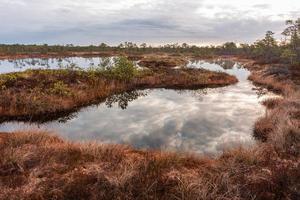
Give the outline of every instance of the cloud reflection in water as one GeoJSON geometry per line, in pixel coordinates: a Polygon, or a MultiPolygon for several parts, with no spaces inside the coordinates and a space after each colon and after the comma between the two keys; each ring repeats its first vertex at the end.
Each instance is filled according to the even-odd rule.
{"type": "MultiPolygon", "coordinates": [[[[252,128],[256,119],[264,114],[264,108],[259,102],[259,97],[253,89],[254,86],[245,78],[249,73],[248,71],[235,65],[230,69],[225,69],[237,75],[240,82],[234,85],[221,88],[189,91],[180,91],[160,89],[139,91],[142,95],[134,94],[133,96],[129,94],[121,95],[121,105],[117,96],[110,99],[109,104],[102,103],[98,106],[91,106],[79,112],[76,117],[71,119],[65,123],[52,122],[45,124],[39,126],[43,129],[53,130],[66,138],[77,141],[88,141],[95,140],[110,143],[119,143],[132,145],[138,148],[145,148],[169,150],[182,151],[189,151],[208,154],[221,152],[225,149],[238,145],[250,145],[254,143],[252,136],[252,128]],[[128,104],[126,98],[132,101],[128,104]]],[[[12,122],[0,126],[0,131],[8,131],[36,127],[36,125],[32,125],[12,122]]],[[[196,67],[213,65],[215,64],[202,63],[198,64],[192,63],[196,67]]]]}

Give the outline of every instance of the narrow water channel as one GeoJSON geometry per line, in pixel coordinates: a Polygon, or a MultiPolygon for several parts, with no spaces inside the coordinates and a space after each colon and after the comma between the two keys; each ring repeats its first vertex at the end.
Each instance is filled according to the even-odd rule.
{"type": "MultiPolygon", "coordinates": [[[[251,82],[247,80],[250,72],[237,63],[232,62],[218,61],[210,62],[198,60],[191,61],[186,67],[203,68],[216,71],[223,71],[236,76],[239,80],[238,84],[220,88],[195,90],[191,91],[187,90],[174,90],[158,89],[128,92],[108,98],[106,101],[96,106],[91,106],[83,109],[68,119],[55,121],[42,124],[36,124],[17,122],[9,122],[0,125],[0,131],[8,131],[32,129],[39,129],[52,131],[67,139],[75,141],[100,141],[106,143],[116,143],[132,145],[137,148],[158,149],[176,151],[194,152],[208,154],[214,154],[222,152],[223,150],[241,145],[246,146],[253,145],[255,141],[252,136],[253,125],[257,119],[265,114],[265,108],[259,103],[262,99],[268,97],[268,94],[260,95],[254,90],[255,86],[251,82]]],[[[79,59],[78,65],[86,66],[86,62],[91,62],[79,59]]]]}

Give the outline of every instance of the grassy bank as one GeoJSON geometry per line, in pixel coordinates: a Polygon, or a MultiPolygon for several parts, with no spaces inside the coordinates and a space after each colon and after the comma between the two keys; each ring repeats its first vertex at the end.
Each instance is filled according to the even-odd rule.
{"type": "Polygon", "coordinates": [[[1,155],[5,155],[0,158],[0,199],[296,199],[299,194],[299,154],[293,148],[298,141],[290,139],[297,136],[297,132],[292,132],[288,135],[281,131],[282,137],[275,137],[256,148],[248,150],[238,149],[227,152],[217,159],[213,159],[188,155],[183,155],[163,152],[147,151],[138,151],[126,146],[93,144],[75,144],[64,141],[55,136],[51,136],[45,133],[37,132],[18,132],[9,134],[1,134],[0,145],[1,155]]]}
{"type": "Polygon", "coordinates": [[[285,150],[288,155],[296,154],[299,162],[300,144],[300,86],[298,82],[300,78],[300,76],[295,73],[293,66],[283,65],[265,65],[261,68],[254,63],[248,63],[248,68],[254,68],[249,79],[258,85],[265,87],[274,92],[282,95],[282,98],[270,99],[265,100],[263,103],[269,109],[267,115],[258,120],[255,125],[254,131],[254,135],[264,141],[274,139],[274,137],[279,137],[283,143],[287,140],[293,141],[294,145],[285,150]]]}
{"type": "Polygon", "coordinates": [[[157,88],[182,89],[196,89],[208,87],[218,87],[236,83],[237,79],[233,76],[224,73],[214,72],[198,69],[172,69],[162,65],[154,70],[150,69],[138,70],[134,67],[132,62],[124,58],[120,58],[114,66],[97,68],[91,69],[86,71],[75,69],[47,70],[28,70],[24,72],[5,74],[0,75],[0,121],[15,120],[23,120],[40,121],[58,118],[80,109],[81,107],[102,102],[106,98],[117,93],[139,89],[157,88]]]}

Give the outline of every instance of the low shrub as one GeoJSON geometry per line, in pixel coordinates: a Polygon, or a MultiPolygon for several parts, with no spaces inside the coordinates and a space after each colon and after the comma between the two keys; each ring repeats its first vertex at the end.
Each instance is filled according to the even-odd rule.
{"type": "Polygon", "coordinates": [[[5,89],[9,86],[14,84],[18,77],[16,74],[10,73],[12,74],[2,74],[0,77],[0,89],[5,89]]]}
{"type": "Polygon", "coordinates": [[[72,93],[71,92],[66,84],[62,81],[57,81],[59,82],[54,83],[52,88],[50,89],[49,90],[51,94],[53,94],[61,96],[71,96],[72,93]]]}
{"type": "Polygon", "coordinates": [[[125,57],[118,57],[114,59],[114,65],[110,70],[112,73],[113,77],[118,79],[121,80],[128,81],[134,78],[137,74],[137,69],[132,61],[129,60],[125,57]]]}

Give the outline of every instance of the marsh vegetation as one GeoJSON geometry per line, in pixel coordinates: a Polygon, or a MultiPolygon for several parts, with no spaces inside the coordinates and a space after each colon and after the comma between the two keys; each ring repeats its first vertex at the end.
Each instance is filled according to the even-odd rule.
{"type": "MultiPolygon", "coordinates": [[[[117,56],[114,60],[105,59],[98,65],[83,69],[75,65],[60,69],[42,69],[0,74],[0,122],[15,121],[46,121],[68,116],[83,107],[106,101],[108,106],[116,102],[124,109],[130,101],[136,100],[145,89],[163,88],[168,89],[196,89],[225,86],[236,87],[242,82],[238,74],[230,75],[230,69],[238,62],[251,72],[249,79],[260,93],[265,88],[278,94],[280,98],[267,99],[262,102],[268,110],[253,124],[251,132],[257,143],[250,147],[237,147],[225,150],[215,157],[183,152],[168,152],[156,150],[138,150],[130,146],[115,144],[76,143],[64,140],[45,131],[16,131],[0,134],[0,162],[0,199],[299,199],[300,183],[300,116],[299,68],[300,58],[300,19],[293,21],[289,20],[283,34],[287,40],[280,44],[274,39],[273,32],[268,31],[264,38],[250,45],[246,44],[237,45],[231,41],[221,46],[202,47],[175,44],[158,47],[151,47],[144,44],[140,46],[129,42],[113,47],[103,44],[85,47],[69,45],[65,46],[31,45],[1,45],[0,50],[2,59],[35,57],[39,58],[100,55],[117,56]],[[221,58],[218,65],[229,73],[212,71],[198,68],[198,64],[191,64],[192,59],[205,59],[209,61],[215,58],[221,58]],[[137,66],[132,60],[139,60],[141,65],[137,66]]],[[[254,91],[246,91],[247,96],[254,91]]],[[[249,78],[243,76],[244,82],[249,78]]]]}

